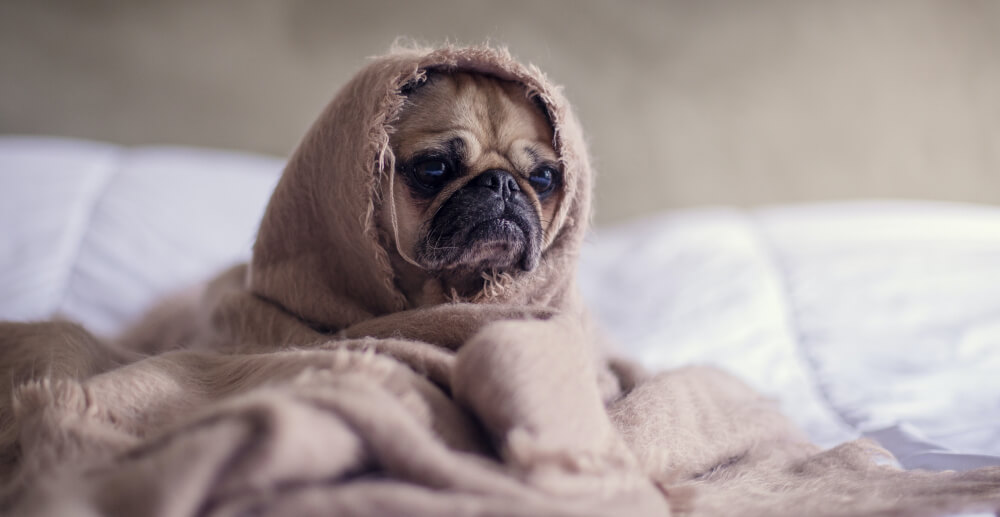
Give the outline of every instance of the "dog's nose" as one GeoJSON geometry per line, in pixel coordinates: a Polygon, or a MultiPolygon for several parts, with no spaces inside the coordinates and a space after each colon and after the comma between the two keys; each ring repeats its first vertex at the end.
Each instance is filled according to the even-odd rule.
{"type": "Polygon", "coordinates": [[[514,177],[510,172],[500,169],[490,169],[479,175],[474,181],[476,185],[488,188],[497,193],[501,198],[505,200],[511,197],[514,192],[520,191],[520,188],[514,177]]]}

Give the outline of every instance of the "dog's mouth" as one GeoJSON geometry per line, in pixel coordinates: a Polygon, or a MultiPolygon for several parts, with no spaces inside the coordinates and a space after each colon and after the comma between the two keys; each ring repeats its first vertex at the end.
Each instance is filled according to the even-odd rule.
{"type": "Polygon", "coordinates": [[[530,218],[522,215],[523,210],[507,208],[498,216],[488,217],[492,214],[480,214],[475,219],[471,213],[451,213],[439,214],[440,220],[436,217],[432,227],[417,250],[417,258],[424,266],[437,271],[460,271],[479,272],[491,270],[505,271],[515,267],[528,271],[534,269],[539,261],[540,229],[537,224],[533,225],[530,218]],[[488,215],[486,219],[475,221],[484,215],[488,215]]]}
{"type": "Polygon", "coordinates": [[[518,223],[509,218],[497,218],[480,223],[471,229],[466,240],[470,248],[466,253],[470,257],[480,257],[478,267],[472,269],[504,268],[508,267],[524,255],[527,240],[525,232],[518,223]]]}
{"type": "Polygon", "coordinates": [[[525,232],[514,219],[507,217],[501,217],[499,218],[491,219],[475,225],[469,232],[468,238],[470,242],[477,241],[487,241],[486,244],[493,244],[506,246],[513,242],[522,244],[525,237],[525,232]]]}

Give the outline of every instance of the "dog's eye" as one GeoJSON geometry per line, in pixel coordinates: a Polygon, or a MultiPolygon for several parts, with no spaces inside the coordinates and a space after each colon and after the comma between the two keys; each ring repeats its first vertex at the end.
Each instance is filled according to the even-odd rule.
{"type": "Polygon", "coordinates": [[[447,180],[451,170],[445,161],[438,159],[429,159],[417,163],[413,168],[413,177],[423,187],[429,190],[438,190],[447,180]]]}
{"type": "Polygon", "coordinates": [[[539,196],[539,198],[544,198],[553,192],[557,182],[557,171],[549,167],[543,167],[531,173],[528,180],[539,196]]]}

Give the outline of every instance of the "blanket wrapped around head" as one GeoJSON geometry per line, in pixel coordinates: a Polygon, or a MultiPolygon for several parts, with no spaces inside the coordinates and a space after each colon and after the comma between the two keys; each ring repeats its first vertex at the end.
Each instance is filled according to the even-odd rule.
{"type": "Polygon", "coordinates": [[[888,453],[868,442],[849,443],[825,452],[811,445],[768,401],[717,369],[689,368],[649,377],[628,363],[607,358],[581,304],[574,280],[575,262],[589,217],[592,176],[581,131],[565,98],[537,69],[520,65],[503,49],[446,47],[438,49],[402,49],[372,61],[342,89],[311,128],[289,162],[264,215],[250,265],[233,268],[206,285],[197,303],[168,303],[116,344],[103,343],[72,323],[0,324],[0,512],[27,515],[671,515],[934,515],[957,510],[992,510],[1000,506],[1000,469],[939,473],[903,471],[891,466],[888,453]],[[479,293],[436,306],[416,307],[401,293],[387,251],[388,237],[377,221],[393,200],[380,186],[395,173],[389,138],[408,86],[430,71],[470,71],[520,83],[546,110],[567,188],[546,236],[540,265],[530,272],[490,278],[479,293]]]}

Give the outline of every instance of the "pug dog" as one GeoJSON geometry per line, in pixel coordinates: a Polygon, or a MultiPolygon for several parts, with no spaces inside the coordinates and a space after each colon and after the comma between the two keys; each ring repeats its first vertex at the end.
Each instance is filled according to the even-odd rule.
{"type": "Polygon", "coordinates": [[[380,222],[402,291],[417,307],[438,304],[455,295],[466,296],[482,289],[486,280],[497,275],[515,275],[533,270],[539,264],[547,231],[562,197],[561,169],[553,138],[553,129],[541,104],[534,101],[520,84],[480,74],[429,72],[424,81],[406,88],[406,102],[393,125],[389,143],[396,163],[391,179],[383,181],[383,195],[389,191],[388,210],[382,210],[380,222]]]}

